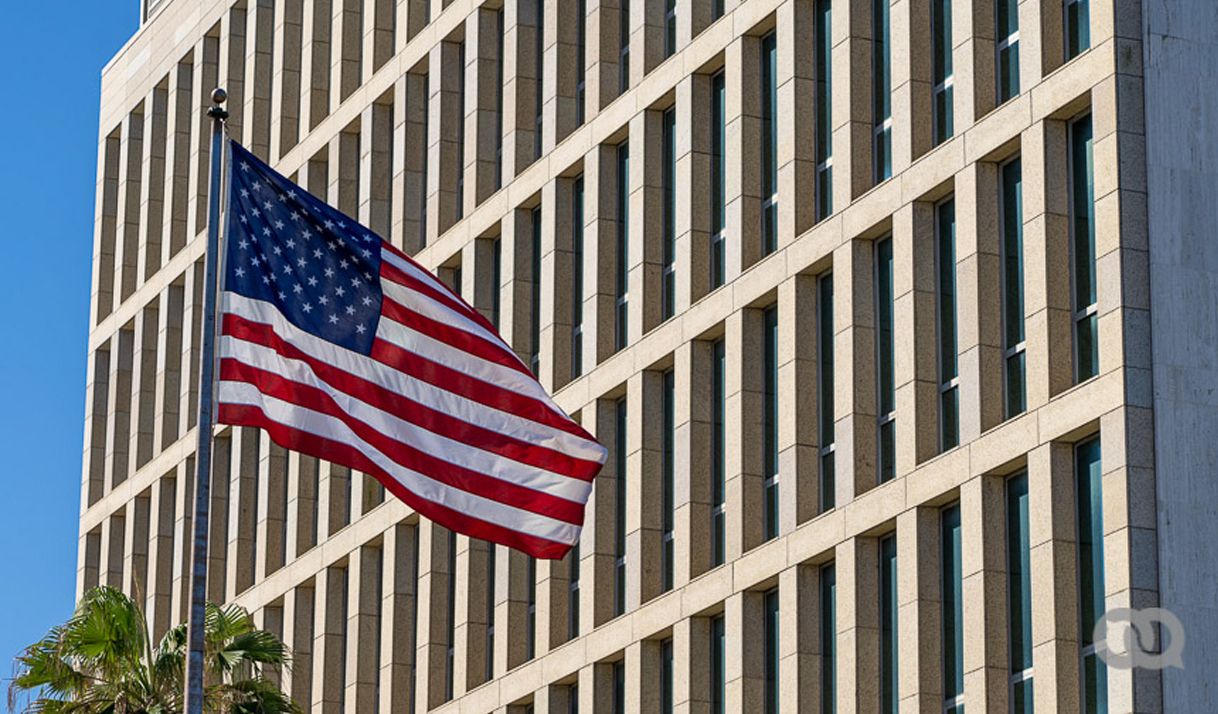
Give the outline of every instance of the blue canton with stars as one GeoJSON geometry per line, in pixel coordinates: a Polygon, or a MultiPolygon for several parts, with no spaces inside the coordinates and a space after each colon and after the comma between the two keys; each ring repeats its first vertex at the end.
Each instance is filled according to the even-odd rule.
{"type": "Polygon", "coordinates": [[[363,354],[370,354],[381,310],[381,239],[364,227],[283,177],[235,142],[230,142],[231,151],[228,230],[224,290],[273,304],[295,326],[318,337],[363,354]]]}

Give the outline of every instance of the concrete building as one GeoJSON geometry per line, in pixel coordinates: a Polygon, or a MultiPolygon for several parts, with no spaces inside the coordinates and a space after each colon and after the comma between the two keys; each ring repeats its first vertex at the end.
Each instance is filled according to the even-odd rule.
{"type": "Polygon", "coordinates": [[[1218,219],[1214,3],[1092,0],[146,0],[143,25],[103,71],[77,591],[108,583],[144,598],[154,634],[184,619],[209,147],[206,109],[213,86],[228,88],[231,135],[312,191],[419,258],[493,320],[562,405],[610,448],[578,549],[562,561],[540,561],[444,531],[391,500],[371,477],[279,449],[254,429],[217,432],[209,597],[242,604],[295,650],[282,685],[311,712],[947,712],[1207,711],[1218,694],[1218,477],[1218,256],[1211,237],[1218,219]],[[1104,610],[1161,605],[1179,614],[1187,635],[1184,670],[1104,667],[1090,633],[1104,610]]]}

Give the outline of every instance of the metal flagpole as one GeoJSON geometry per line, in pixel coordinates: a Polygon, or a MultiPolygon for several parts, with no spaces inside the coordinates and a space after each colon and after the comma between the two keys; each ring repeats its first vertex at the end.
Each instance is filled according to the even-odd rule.
{"type": "Polygon", "coordinates": [[[206,114],[212,118],[211,175],[208,211],[208,229],[206,250],[202,337],[199,388],[200,392],[195,465],[195,502],[190,582],[190,599],[188,621],[188,656],[186,664],[185,709],[186,714],[202,714],[204,690],[204,645],[212,441],[214,418],[213,388],[214,384],[214,356],[217,303],[217,281],[220,259],[219,243],[224,139],[224,121],[229,115],[222,105],[228,99],[225,90],[217,87],[212,94],[213,105],[206,114]]]}

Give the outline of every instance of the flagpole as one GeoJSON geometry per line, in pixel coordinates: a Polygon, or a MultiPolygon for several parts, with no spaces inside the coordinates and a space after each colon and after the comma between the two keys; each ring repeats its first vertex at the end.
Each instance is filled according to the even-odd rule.
{"type": "Polygon", "coordinates": [[[214,419],[214,368],[215,328],[217,308],[217,281],[220,259],[219,241],[221,205],[224,121],[229,115],[222,105],[228,99],[225,90],[217,87],[211,97],[213,104],[206,113],[212,118],[211,175],[209,196],[200,371],[200,389],[195,466],[195,501],[190,579],[190,597],[188,621],[188,653],[186,665],[185,714],[202,714],[204,690],[204,646],[212,442],[214,419]]]}

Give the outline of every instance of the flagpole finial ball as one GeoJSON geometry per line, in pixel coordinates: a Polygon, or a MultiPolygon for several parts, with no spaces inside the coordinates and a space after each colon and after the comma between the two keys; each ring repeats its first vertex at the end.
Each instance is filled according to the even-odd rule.
{"type": "Polygon", "coordinates": [[[212,102],[217,105],[222,104],[227,100],[227,93],[225,89],[217,87],[213,91],[211,95],[212,102]]]}

